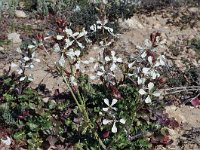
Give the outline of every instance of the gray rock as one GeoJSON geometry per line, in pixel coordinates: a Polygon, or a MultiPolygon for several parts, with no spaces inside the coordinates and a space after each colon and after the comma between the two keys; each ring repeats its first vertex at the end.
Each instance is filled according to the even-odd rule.
{"type": "Polygon", "coordinates": [[[3,47],[2,47],[0,47],[0,51],[2,51],[3,53],[4,49],[3,47]]]}
{"type": "Polygon", "coordinates": [[[134,17],[131,18],[124,21],[121,21],[121,26],[126,29],[143,29],[144,27],[142,23],[140,22],[138,18],[134,17]]]}
{"type": "Polygon", "coordinates": [[[15,33],[12,33],[8,34],[8,40],[12,41],[13,44],[21,44],[22,40],[20,37],[20,34],[13,32],[15,33]]]}
{"type": "Polygon", "coordinates": [[[188,9],[191,13],[196,13],[200,11],[199,8],[195,7],[192,7],[188,9]]]}
{"type": "Polygon", "coordinates": [[[24,11],[20,10],[16,10],[15,12],[15,16],[19,18],[26,18],[27,16],[24,11]]]}

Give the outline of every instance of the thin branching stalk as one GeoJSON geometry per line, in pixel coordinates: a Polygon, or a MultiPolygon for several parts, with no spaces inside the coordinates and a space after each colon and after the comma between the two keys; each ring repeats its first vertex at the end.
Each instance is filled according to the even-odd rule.
{"type": "Polygon", "coordinates": [[[187,87],[177,87],[164,89],[159,90],[162,91],[163,95],[175,94],[178,93],[183,92],[196,91],[200,91],[200,86],[189,86],[187,87]]]}
{"type": "MultiPolygon", "coordinates": [[[[93,130],[94,128],[94,127],[89,118],[88,114],[86,110],[85,104],[81,95],[80,94],[79,90],[78,93],[78,100],[74,93],[72,89],[69,84],[69,83],[65,77],[64,76],[63,74],[62,77],[64,81],[64,82],[67,86],[75,101],[79,109],[83,115],[84,119],[84,120],[88,125],[89,128],[93,130]]],[[[95,130],[94,133],[95,138],[96,138],[103,149],[106,149],[106,147],[103,142],[100,138],[97,132],[95,130]]]]}

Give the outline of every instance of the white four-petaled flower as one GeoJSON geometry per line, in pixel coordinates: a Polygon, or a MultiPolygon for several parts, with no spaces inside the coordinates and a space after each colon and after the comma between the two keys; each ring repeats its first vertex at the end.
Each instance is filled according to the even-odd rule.
{"type": "Polygon", "coordinates": [[[119,122],[122,124],[125,124],[126,120],[125,119],[115,120],[104,119],[103,122],[104,126],[105,125],[112,123],[113,123],[111,131],[114,133],[117,133],[117,128],[116,123],[119,122]]]}
{"type": "Polygon", "coordinates": [[[152,94],[153,96],[158,97],[160,96],[160,92],[156,91],[153,91],[154,85],[151,81],[148,85],[148,89],[147,93],[144,89],[140,89],[139,92],[140,95],[147,95],[146,99],[145,97],[145,102],[147,103],[151,103],[152,100],[151,99],[152,94]]]}
{"type": "Polygon", "coordinates": [[[116,111],[118,109],[115,107],[112,106],[114,105],[117,103],[117,99],[113,99],[110,105],[109,102],[109,101],[106,97],[104,100],[104,103],[109,107],[103,108],[103,111],[107,112],[108,111],[112,109],[116,111]]]}

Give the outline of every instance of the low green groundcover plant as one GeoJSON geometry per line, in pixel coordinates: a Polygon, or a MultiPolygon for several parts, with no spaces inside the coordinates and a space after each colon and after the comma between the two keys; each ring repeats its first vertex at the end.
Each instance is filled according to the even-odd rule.
{"type": "Polygon", "coordinates": [[[53,42],[53,47],[51,51],[45,48],[45,35],[41,34],[37,34],[35,39],[28,44],[24,44],[18,52],[22,55],[18,63],[11,62],[10,68],[15,69],[13,73],[6,69],[0,77],[0,134],[1,144],[9,146],[13,149],[18,149],[23,148],[31,150],[40,148],[43,149],[86,149],[90,150],[105,149],[109,149],[113,150],[118,149],[149,149],[158,144],[166,145],[172,143],[167,129],[180,126],[174,118],[170,118],[162,109],[161,89],[165,83],[162,71],[168,67],[167,61],[164,55],[158,55],[157,50],[163,47],[163,42],[158,32],[154,32],[150,35],[150,39],[146,39],[143,47],[137,46],[138,51],[136,55],[126,58],[122,58],[112,48],[117,36],[110,24],[113,24],[101,10],[96,20],[87,28],[81,26],[77,27],[71,23],[66,23],[63,17],[57,19],[57,32],[52,36],[53,42]],[[59,88],[54,91],[49,90],[44,84],[40,84],[36,89],[31,88],[30,83],[34,81],[34,77],[30,71],[42,62],[38,57],[40,50],[45,50],[46,55],[45,59],[56,53],[59,57],[51,71],[53,76],[62,78],[66,86],[65,92],[60,92],[59,88]],[[82,57],[93,43],[97,44],[101,51],[95,58],[91,57],[84,60],[82,57]],[[93,67],[91,69],[84,69],[93,67]]]}

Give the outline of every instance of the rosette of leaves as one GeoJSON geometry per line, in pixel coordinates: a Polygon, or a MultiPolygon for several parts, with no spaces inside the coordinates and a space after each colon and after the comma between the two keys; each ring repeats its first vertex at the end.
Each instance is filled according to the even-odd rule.
{"type": "Polygon", "coordinates": [[[20,82],[19,80],[20,76],[18,76],[13,73],[10,76],[8,73],[1,76],[0,77],[0,83],[1,81],[0,88],[0,114],[1,122],[7,125],[8,127],[11,131],[14,139],[18,141],[22,141],[26,143],[25,145],[28,145],[28,149],[32,149],[32,148],[36,149],[40,146],[42,142],[44,137],[40,134],[44,132],[43,131],[51,129],[52,127],[51,115],[47,110],[44,105],[44,103],[39,95],[36,91],[32,89],[27,87],[29,83],[26,81],[20,82]]]}

